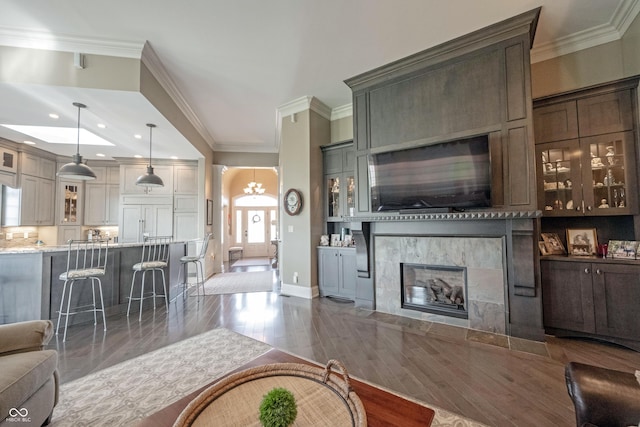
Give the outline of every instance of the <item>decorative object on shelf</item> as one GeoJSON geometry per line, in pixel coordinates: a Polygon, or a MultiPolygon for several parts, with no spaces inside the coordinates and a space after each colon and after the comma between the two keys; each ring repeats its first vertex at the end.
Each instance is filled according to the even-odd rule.
{"type": "Polygon", "coordinates": [[[341,245],[340,235],[338,234],[331,234],[331,236],[330,245],[336,247],[340,247],[341,245]]]}
{"type": "Polygon", "coordinates": [[[255,173],[255,167],[253,170],[253,181],[249,182],[245,188],[243,190],[245,194],[250,195],[259,195],[264,194],[265,190],[266,189],[262,188],[262,183],[258,183],[256,182],[255,173]]]}
{"type": "Polygon", "coordinates": [[[346,234],[343,240],[343,246],[348,247],[352,247],[354,242],[353,240],[353,236],[350,234],[346,234]]]}
{"type": "Polygon", "coordinates": [[[301,193],[297,190],[293,189],[290,189],[285,192],[284,199],[285,211],[290,215],[297,215],[301,212],[303,202],[301,193]]]}
{"type": "Polygon", "coordinates": [[[567,237],[567,243],[569,254],[575,256],[590,256],[596,254],[597,242],[596,228],[590,229],[566,229],[567,237]]]}
{"type": "Polygon", "coordinates": [[[612,146],[608,146],[606,147],[607,151],[606,155],[607,159],[609,165],[614,165],[615,163],[615,154],[614,147],[612,146]]]}
{"type": "Polygon", "coordinates": [[[323,246],[329,246],[329,235],[321,235],[320,240],[320,245],[323,246]]]}
{"type": "Polygon", "coordinates": [[[82,157],[79,152],[80,140],[80,110],[87,107],[85,105],[74,101],[73,105],[78,108],[77,133],[77,150],[75,155],[73,155],[73,161],[62,166],[58,172],[57,176],[64,179],[77,180],[92,180],[96,179],[96,176],[92,169],[82,162],[82,157]]]}
{"type": "Polygon", "coordinates": [[[598,208],[608,208],[610,207],[608,203],[607,204],[607,200],[603,198],[602,200],[601,198],[600,205],[599,204],[598,208]]]}
{"type": "Polygon", "coordinates": [[[607,253],[609,257],[613,258],[628,259],[636,259],[638,256],[638,251],[640,242],[636,241],[628,241],[610,240],[608,243],[607,253]]]}
{"type": "Polygon", "coordinates": [[[280,387],[276,387],[265,395],[259,407],[259,420],[264,427],[286,427],[292,425],[297,416],[297,407],[294,395],[287,389],[280,387]]]}
{"type": "Polygon", "coordinates": [[[597,252],[598,256],[602,256],[602,258],[606,258],[607,257],[608,249],[608,244],[604,243],[606,244],[598,244],[598,247],[597,252]]]}
{"type": "Polygon", "coordinates": [[[546,255],[550,255],[549,251],[548,250],[544,241],[539,241],[538,244],[541,255],[545,256],[546,255]]]}
{"type": "Polygon", "coordinates": [[[555,254],[553,255],[559,254],[557,255],[566,254],[565,249],[560,239],[558,234],[554,233],[541,233],[542,239],[549,255],[555,254]]]}
{"type": "Polygon", "coordinates": [[[147,173],[138,177],[136,181],[136,185],[148,187],[164,187],[164,183],[160,177],[154,174],[154,171],[152,165],[152,129],[157,125],[149,123],[145,125],[149,128],[149,162],[147,168],[147,173]]]}

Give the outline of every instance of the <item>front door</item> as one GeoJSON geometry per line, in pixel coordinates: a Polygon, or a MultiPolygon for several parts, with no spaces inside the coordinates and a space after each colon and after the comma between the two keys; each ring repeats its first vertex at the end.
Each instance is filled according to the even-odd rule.
{"type": "Polygon", "coordinates": [[[265,195],[263,196],[241,196],[235,200],[234,218],[235,228],[233,246],[242,246],[244,250],[243,257],[271,257],[273,252],[271,240],[276,238],[277,214],[277,198],[265,195]]]}

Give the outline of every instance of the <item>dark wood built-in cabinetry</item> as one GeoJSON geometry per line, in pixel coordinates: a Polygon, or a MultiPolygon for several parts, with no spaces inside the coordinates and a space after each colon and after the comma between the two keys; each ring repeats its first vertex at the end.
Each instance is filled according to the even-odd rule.
{"type": "MultiPolygon", "coordinates": [[[[599,244],[611,240],[638,240],[638,173],[637,169],[638,129],[637,89],[640,77],[632,77],[609,83],[535,100],[534,111],[539,207],[543,212],[541,232],[556,232],[564,241],[567,228],[595,228],[599,244]]],[[[640,298],[640,261],[566,256],[548,256],[541,259],[541,275],[545,332],[562,336],[584,336],[621,344],[640,351],[640,324],[637,320],[637,309],[640,298]]]]}
{"type": "Polygon", "coordinates": [[[541,264],[544,316],[546,331],[561,336],[585,336],[622,344],[640,351],[640,326],[637,309],[640,298],[640,262],[626,264],[618,260],[576,259],[567,260],[560,258],[560,260],[542,259],[541,264]]]}
{"type": "Polygon", "coordinates": [[[355,298],[356,288],[356,253],[355,248],[325,247],[318,247],[319,277],[319,288],[320,296],[334,296],[352,300],[355,298]]]}

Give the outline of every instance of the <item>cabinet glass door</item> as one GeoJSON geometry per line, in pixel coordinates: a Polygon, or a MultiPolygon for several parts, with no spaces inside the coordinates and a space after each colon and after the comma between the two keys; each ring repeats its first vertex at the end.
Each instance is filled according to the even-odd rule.
{"type": "Polygon", "coordinates": [[[585,184],[584,182],[585,204],[589,198],[589,205],[593,206],[592,210],[587,209],[587,213],[593,211],[594,214],[600,214],[606,209],[608,214],[614,211],[627,211],[629,193],[627,171],[628,145],[625,132],[616,134],[604,135],[583,140],[583,144],[590,157],[585,173],[585,184]]]}
{"type": "Polygon", "coordinates": [[[541,144],[537,146],[538,159],[543,178],[539,192],[539,198],[540,208],[544,210],[545,215],[573,215],[576,210],[580,212],[582,203],[579,160],[576,156],[578,145],[577,141],[568,141],[560,143],[541,144]]]}
{"type": "Polygon", "coordinates": [[[68,223],[78,223],[77,213],[78,215],[78,185],[64,185],[64,201],[63,222],[68,223]]]}
{"type": "Polygon", "coordinates": [[[327,178],[326,183],[327,199],[328,213],[328,217],[340,217],[340,176],[332,176],[327,178]]]}
{"type": "Polygon", "coordinates": [[[346,210],[345,214],[349,216],[353,216],[355,212],[355,179],[353,175],[346,176],[346,210]]]}

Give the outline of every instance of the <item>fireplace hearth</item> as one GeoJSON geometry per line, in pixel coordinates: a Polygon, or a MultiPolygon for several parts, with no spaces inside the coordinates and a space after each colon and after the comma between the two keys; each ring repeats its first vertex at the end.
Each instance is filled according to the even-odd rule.
{"type": "Polygon", "coordinates": [[[401,308],[460,318],[468,319],[467,302],[466,268],[462,267],[428,265],[422,264],[400,263],[401,308]]]}

